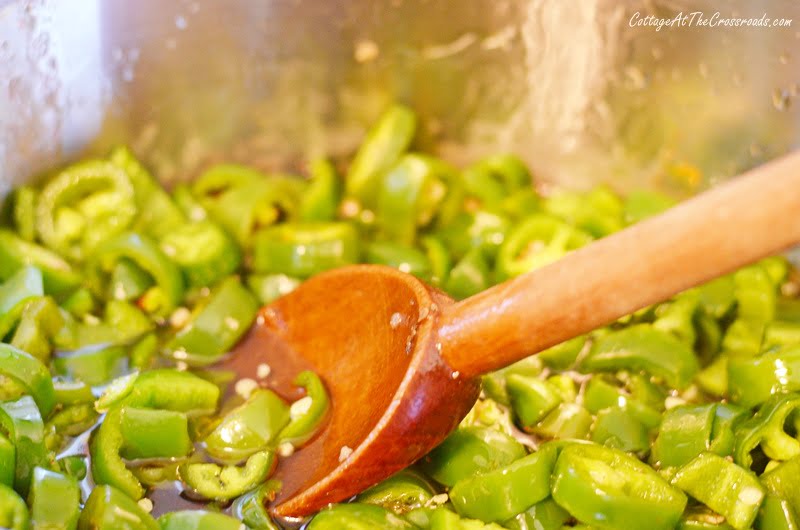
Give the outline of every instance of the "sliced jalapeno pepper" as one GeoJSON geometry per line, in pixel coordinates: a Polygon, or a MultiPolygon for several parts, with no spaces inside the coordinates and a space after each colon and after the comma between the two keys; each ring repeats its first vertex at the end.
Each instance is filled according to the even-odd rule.
{"type": "Polygon", "coordinates": [[[683,493],[666,482],[648,466],[622,451],[595,445],[572,444],[564,448],[557,459],[551,484],[553,499],[579,521],[602,529],[633,528],[671,529],[675,527],[687,503],[687,498],[683,493]]]}
{"type": "Polygon", "coordinates": [[[649,446],[648,428],[626,408],[616,406],[603,409],[598,412],[592,430],[591,439],[596,443],[629,452],[641,452],[647,450],[649,446]]]}
{"type": "Polygon", "coordinates": [[[131,232],[122,233],[107,241],[93,253],[89,268],[89,272],[95,285],[102,285],[103,281],[101,277],[103,272],[110,273],[113,269],[114,264],[121,258],[128,258],[152,277],[159,292],[163,297],[163,304],[159,307],[151,308],[153,313],[163,316],[167,315],[180,304],[184,291],[183,279],[177,266],[160,250],[155,242],[145,236],[131,232]]]}
{"type": "Polygon", "coordinates": [[[282,273],[301,278],[305,278],[326,270],[355,263],[359,257],[359,245],[357,232],[352,224],[341,222],[298,224],[287,223],[259,231],[254,239],[253,269],[259,273],[282,273]]]}
{"type": "Polygon", "coordinates": [[[13,487],[15,475],[16,453],[16,449],[14,443],[2,433],[0,433],[0,484],[13,487]]]}
{"type": "Polygon", "coordinates": [[[769,458],[777,460],[788,460],[800,455],[800,441],[791,436],[784,431],[784,426],[790,414],[794,413],[800,406],[800,394],[776,395],[765,402],[753,417],[741,423],[735,430],[736,441],[734,453],[734,459],[737,464],[748,470],[752,464],[751,452],[759,446],[769,458]]]}
{"type": "Polygon", "coordinates": [[[480,248],[473,248],[460,260],[456,264],[450,271],[445,284],[445,288],[448,293],[456,299],[464,299],[490,287],[490,267],[485,258],[483,252],[480,248]]]}
{"type": "Polygon", "coordinates": [[[533,427],[560,404],[563,400],[559,392],[551,384],[536,377],[530,377],[511,373],[506,379],[506,386],[513,410],[523,427],[533,427]]]}
{"type": "Polygon", "coordinates": [[[450,490],[450,498],[457,512],[462,515],[488,522],[497,522],[504,521],[542,501],[550,495],[550,479],[557,455],[555,448],[547,447],[517,460],[507,466],[479,475],[460,480],[450,490]]]}
{"type": "Polygon", "coordinates": [[[457,429],[445,441],[423,458],[421,462],[423,470],[436,481],[447,486],[452,486],[458,481],[476,474],[493,470],[509,464],[525,455],[525,448],[513,437],[494,429],[483,427],[467,427],[457,429]]]}
{"type": "Polygon", "coordinates": [[[416,125],[416,118],[413,112],[404,106],[394,105],[385,111],[378,121],[369,131],[364,141],[361,145],[350,166],[345,183],[347,195],[358,199],[364,207],[370,208],[374,206],[381,177],[397,160],[410,144],[414,136],[416,125]]]}
{"type": "Polygon", "coordinates": [[[290,421],[290,409],[283,400],[270,390],[260,389],[253,392],[247,401],[227,414],[222,421],[205,439],[205,444],[207,452],[214,457],[226,461],[238,461],[268,447],[281,431],[290,421]]]}
{"type": "Polygon", "coordinates": [[[222,466],[210,463],[189,463],[179,466],[179,475],[182,481],[194,492],[208,499],[215,500],[228,500],[239,496],[255,487],[268,478],[274,467],[275,460],[273,452],[265,451],[259,451],[250,456],[243,467],[233,466],[222,466]]]}
{"type": "Polygon", "coordinates": [[[247,284],[250,289],[262,304],[268,304],[277,299],[293,291],[302,281],[298,279],[284,274],[269,274],[265,275],[251,275],[247,277],[247,284]]]}
{"type": "Polygon", "coordinates": [[[281,487],[281,482],[276,480],[268,480],[267,482],[237,498],[232,505],[231,512],[236,518],[240,520],[250,528],[257,530],[279,530],[277,525],[273,522],[266,509],[266,505],[275,499],[281,487]]]}
{"type": "Polygon", "coordinates": [[[752,473],[717,455],[710,453],[702,453],[680,469],[673,479],[672,483],[719,514],[725,516],[727,522],[736,529],[748,529],[756,517],[765,493],[764,489],[752,473]]]}
{"type": "Polygon", "coordinates": [[[800,390],[800,346],[766,353],[756,357],[732,358],[728,361],[728,394],[733,402],[749,408],[764,402],[774,394],[781,394],[800,390]]]}
{"type": "Polygon", "coordinates": [[[607,334],[598,339],[581,365],[582,370],[612,371],[621,370],[643,370],[654,376],[661,378],[672,387],[683,389],[690,383],[698,368],[697,360],[693,352],[683,343],[669,334],[657,330],[646,324],[638,324],[625,329],[607,334]]]}
{"type": "Polygon", "coordinates": [[[56,401],[52,380],[46,366],[42,362],[25,352],[7,344],[0,343],[0,374],[10,378],[22,385],[31,395],[41,413],[45,418],[52,410],[56,401]]]}
{"type": "Polygon", "coordinates": [[[122,491],[108,485],[101,485],[94,488],[86,502],[80,516],[78,523],[78,530],[161,530],[160,526],[151,515],[142,509],[138,504],[122,491]]]}
{"type": "Polygon", "coordinates": [[[188,285],[192,287],[200,287],[212,285],[237,270],[241,262],[241,254],[239,249],[231,239],[219,226],[209,221],[202,222],[182,224],[163,236],[160,242],[160,248],[166,255],[180,266],[188,285]]]}
{"type": "Polygon", "coordinates": [[[33,529],[66,530],[74,530],[77,526],[80,510],[80,491],[76,480],[71,477],[39,467],[34,470],[28,501],[30,508],[31,524],[33,529]]]}
{"type": "Polygon", "coordinates": [[[418,228],[430,223],[447,192],[446,175],[450,175],[448,180],[453,180],[454,170],[439,160],[421,154],[411,153],[402,156],[387,172],[380,185],[377,198],[377,217],[381,232],[389,238],[403,244],[411,245],[415,241],[418,228]]]}
{"type": "Polygon", "coordinates": [[[29,523],[29,515],[27,507],[24,500],[12,489],[0,483],[0,525],[11,530],[27,530],[30,528],[29,523]]]}
{"type": "Polygon", "coordinates": [[[418,474],[408,470],[404,470],[359,494],[355,501],[363,503],[379,505],[399,515],[426,506],[431,500],[435,492],[429,483],[418,474]]]}
{"type": "Polygon", "coordinates": [[[323,383],[317,374],[311,371],[302,371],[295,380],[293,384],[304,388],[306,395],[291,405],[289,409],[289,423],[279,432],[278,443],[290,443],[296,447],[301,446],[313,438],[322,425],[330,408],[330,399],[323,383]]]}
{"type": "Polygon", "coordinates": [[[168,344],[167,348],[176,359],[203,364],[208,364],[228,352],[249,329],[256,316],[258,305],[252,294],[242,285],[237,277],[229,277],[221,282],[212,293],[205,304],[201,304],[195,311],[191,319],[175,336],[168,344]]]}
{"type": "Polygon", "coordinates": [[[796,457],[780,464],[761,475],[760,479],[767,491],[774,495],[787,500],[796,514],[800,513],[800,488],[796,488],[796,481],[798,476],[800,476],[800,457],[796,457]]]}
{"type": "MultiPolygon", "coordinates": [[[[124,442],[120,427],[121,423],[121,407],[117,406],[110,409],[92,438],[90,446],[92,475],[96,484],[113,486],[120,495],[137,500],[143,496],[144,489],[138,479],[126,466],[120,455],[124,442]]],[[[91,497],[83,511],[86,512],[91,501],[91,497]]],[[[110,489],[106,494],[111,495],[110,489]]],[[[109,499],[102,502],[110,502],[109,499]]]]}
{"type": "Polygon", "coordinates": [[[167,458],[182,457],[187,455],[194,449],[188,432],[188,423],[186,415],[181,412],[162,410],[144,409],[132,407],[123,407],[120,416],[120,430],[123,441],[120,454],[127,459],[167,458]]]}
{"type": "Polygon", "coordinates": [[[191,373],[172,369],[158,369],[142,373],[137,377],[129,394],[123,400],[124,404],[132,407],[162,409],[176,411],[194,415],[212,413],[216,408],[220,393],[218,386],[191,373]],[[164,388],[169,388],[171,392],[164,392],[164,388]]]}
{"type": "Polygon", "coordinates": [[[349,530],[412,530],[414,526],[390,511],[376,505],[356,503],[337,504],[323,510],[314,516],[308,526],[308,530],[340,530],[345,528],[349,530]]]}
{"type": "Polygon", "coordinates": [[[367,245],[365,255],[367,263],[381,264],[391,266],[422,279],[426,280],[430,278],[432,273],[431,264],[426,255],[421,251],[416,248],[392,242],[377,241],[367,245]]]}
{"type": "Polygon", "coordinates": [[[163,514],[158,520],[161,530],[241,530],[242,525],[239,520],[223,514],[202,510],[185,510],[163,514]]]}
{"type": "Polygon", "coordinates": [[[341,182],[334,167],[328,160],[318,159],[310,163],[310,185],[303,195],[299,207],[299,220],[307,222],[322,222],[334,220],[341,197],[341,182]]]}
{"type": "Polygon", "coordinates": [[[712,436],[712,431],[716,415],[716,403],[705,405],[691,405],[679,406],[669,410],[664,415],[658,437],[653,445],[651,459],[658,465],[665,467],[682,466],[710,448],[712,436]]]}
{"type": "Polygon", "coordinates": [[[81,260],[99,244],[124,230],[132,223],[137,212],[133,187],[127,174],[119,166],[103,161],[89,161],[71,166],[48,182],[42,190],[36,212],[37,230],[43,242],[57,252],[75,260],[81,260]]]}
{"type": "Polygon", "coordinates": [[[40,270],[42,274],[45,292],[58,297],[67,294],[80,284],[81,278],[74,270],[71,265],[56,254],[47,249],[19,238],[9,231],[0,229],[0,280],[7,280],[24,266],[33,266],[40,270]]]}
{"type": "Polygon", "coordinates": [[[587,244],[592,240],[591,236],[553,217],[543,214],[535,214],[516,225],[509,233],[499,251],[497,261],[497,274],[498,280],[510,278],[546,265],[559,259],[569,252],[587,244]]]}
{"type": "Polygon", "coordinates": [[[134,230],[144,233],[156,240],[160,239],[185,222],[184,215],[169,195],[149,173],[128,148],[124,147],[118,147],[110,154],[109,161],[124,170],[133,185],[138,214],[133,225],[134,230]]]}
{"type": "Polygon", "coordinates": [[[34,468],[47,465],[47,453],[44,444],[44,425],[39,411],[33,399],[29,396],[24,396],[14,401],[7,401],[0,403],[0,425],[14,444],[16,449],[16,456],[14,486],[17,491],[24,494],[28,492],[34,468]]]}

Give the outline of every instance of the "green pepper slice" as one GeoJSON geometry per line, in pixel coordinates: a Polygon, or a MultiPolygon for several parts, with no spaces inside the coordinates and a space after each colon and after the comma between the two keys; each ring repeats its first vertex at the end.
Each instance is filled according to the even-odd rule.
{"type": "Polygon", "coordinates": [[[26,302],[21,314],[19,322],[11,340],[13,346],[28,353],[46,363],[50,358],[53,348],[53,341],[64,325],[64,319],[56,303],[49,297],[40,297],[26,302]]]}
{"type": "Polygon", "coordinates": [[[787,500],[796,515],[800,512],[800,488],[797,488],[797,477],[800,476],[800,457],[796,457],[778,465],[769,471],[762,474],[760,478],[761,482],[770,494],[787,500]]]}
{"type": "Polygon", "coordinates": [[[247,401],[227,414],[222,421],[204,440],[207,452],[214,457],[224,461],[238,461],[266,448],[290,422],[290,409],[280,397],[270,390],[260,389],[254,391],[247,401]]]}
{"type": "Polygon", "coordinates": [[[687,498],[682,492],[668,484],[652,469],[635,458],[621,451],[596,445],[573,444],[563,448],[556,462],[551,485],[553,499],[579,521],[604,529],[633,528],[671,529],[675,527],[687,503],[687,498]]]}
{"type": "Polygon", "coordinates": [[[511,530],[561,530],[563,525],[571,518],[570,514],[550,498],[548,498],[537,503],[533,506],[505,523],[504,526],[511,530]]]}
{"type": "Polygon", "coordinates": [[[388,510],[376,505],[356,503],[337,504],[323,510],[314,516],[306,529],[310,530],[411,530],[416,527],[388,510]]]}
{"type": "Polygon", "coordinates": [[[38,192],[35,188],[28,186],[21,186],[14,191],[12,196],[13,206],[12,215],[15,231],[24,239],[28,241],[33,241],[36,236],[36,204],[38,200],[38,192]]]}
{"type": "Polygon", "coordinates": [[[24,396],[14,401],[7,401],[0,403],[0,426],[14,444],[16,449],[14,488],[22,493],[27,493],[29,488],[34,468],[38,466],[45,466],[47,462],[47,453],[44,443],[44,425],[39,411],[33,399],[29,396],[24,396]]]}
{"type": "Polygon", "coordinates": [[[42,273],[35,267],[27,265],[17,270],[0,286],[0,338],[4,338],[16,324],[25,306],[25,302],[44,295],[44,290],[42,273]]]}
{"type": "Polygon", "coordinates": [[[176,359],[204,364],[215,361],[222,355],[228,352],[249,329],[256,316],[258,305],[252,294],[242,285],[237,277],[229,277],[221,282],[214,290],[205,304],[200,304],[193,314],[191,319],[175,336],[168,344],[167,348],[176,359]]]}
{"type": "Polygon", "coordinates": [[[728,393],[732,401],[742,406],[749,408],[760,404],[768,400],[772,395],[800,391],[800,346],[772,352],[768,352],[756,357],[736,358],[731,358],[728,363],[728,393]]]}
{"type": "Polygon", "coordinates": [[[667,467],[682,466],[710,448],[713,428],[716,415],[716,403],[705,405],[689,405],[679,406],[666,411],[662,421],[658,437],[653,445],[651,457],[653,462],[660,467],[667,467]]]}
{"type": "Polygon", "coordinates": [[[231,514],[250,528],[257,530],[279,530],[278,526],[273,522],[266,509],[266,505],[275,499],[281,487],[281,482],[276,480],[268,480],[267,482],[237,498],[234,502],[231,508],[231,514]]]}
{"type": "Polygon", "coordinates": [[[777,460],[788,460],[800,455],[800,442],[784,431],[784,425],[789,415],[800,407],[800,394],[775,395],[762,405],[753,417],[739,424],[735,431],[736,440],[734,452],[734,459],[736,463],[746,469],[750,469],[752,462],[751,452],[759,446],[769,458],[777,460]]]}
{"type": "Polygon", "coordinates": [[[180,270],[159,248],[157,244],[148,237],[132,232],[126,232],[118,235],[102,244],[92,256],[89,266],[89,273],[94,284],[100,286],[103,282],[101,276],[104,271],[110,273],[113,269],[114,264],[121,258],[128,258],[152,277],[160,294],[158,306],[150,308],[152,313],[162,316],[168,315],[172,310],[180,304],[184,291],[184,285],[180,270]]]}
{"type": "Polygon", "coordinates": [[[392,166],[411,143],[416,129],[416,118],[414,113],[406,107],[399,105],[393,105],[385,111],[376,123],[372,126],[350,165],[345,182],[346,194],[359,200],[363,206],[370,208],[374,206],[381,177],[392,166]]]}
{"type": "Polygon", "coordinates": [[[47,417],[52,410],[56,402],[55,393],[50,373],[45,365],[33,356],[8,344],[0,343],[0,374],[11,379],[20,384],[30,393],[40,411],[42,416],[47,417]]]}
{"type": "Polygon", "coordinates": [[[791,506],[788,501],[772,494],[767,494],[762,504],[754,526],[758,530],[796,530],[800,529],[800,524],[798,524],[794,510],[791,506]]]}
{"type": "Polygon", "coordinates": [[[479,475],[460,480],[451,488],[449,496],[457,512],[462,515],[488,522],[497,522],[504,521],[542,501],[550,495],[550,478],[558,453],[553,446],[545,448],[519,459],[507,466],[479,475]]]}
{"type": "Polygon", "coordinates": [[[523,162],[513,155],[507,154],[490,155],[478,161],[465,169],[462,173],[466,194],[476,198],[483,204],[490,205],[497,204],[514,192],[524,187],[529,187],[531,183],[531,176],[523,162]]]}
{"type": "Polygon", "coordinates": [[[124,398],[123,403],[131,407],[162,409],[182,412],[192,415],[207,414],[213,412],[216,408],[220,393],[218,386],[191,373],[172,369],[158,369],[142,373],[137,377],[129,394],[124,398]],[[164,392],[164,388],[169,388],[171,392],[164,392]]]}
{"type": "Polygon", "coordinates": [[[251,275],[247,277],[247,285],[261,303],[265,305],[269,304],[275,300],[291,292],[300,285],[301,280],[284,274],[269,274],[265,275],[251,275]]]}
{"type": "Polygon", "coordinates": [[[249,457],[243,467],[233,466],[222,466],[210,463],[189,463],[179,466],[179,475],[182,481],[194,492],[210,500],[227,500],[235,498],[252,489],[268,478],[274,467],[275,462],[274,453],[267,451],[260,451],[249,457]]]}
{"type": "Polygon", "coordinates": [[[525,449],[518,441],[509,435],[491,428],[473,426],[460,428],[453,432],[445,441],[423,458],[421,462],[423,470],[435,480],[443,485],[451,487],[459,480],[479,473],[491,471],[509,464],[525,455],[525,449]]]}
{"type": "Polygon", "coordinates": [[[386,265],[397,268],[403,272],[416,276],[424,280],[430,279],[432,273],[431,264],[426,255],[421,251],[413,247],[393,242],[377,241],[367,245],[365,253],[366,262],[370,263],[386,265]]]}
{"type": "Polygon", "coordinates": [[[606,334],[598,339],[581,365],[581,370],[594,371],[642,370],[654,376],[662,378],[669,386],[682,389],[688,385],[699,368],[697,360],[692,350],[670,334],[657,330],[646,324],[638,324],[619,331],[606,334]]]}
{"type": "Polygon", "coordinates": [[[188,420],[184,413],[175,411],[146,409],[131,407],[123,407],[120,417],[120,430],[123,441],[120,455],[127,459],[170,458],[187,456],[193,448],[188,429],[188,420]]]}
{"type": "Polygon", "coordinates": [[[506,387],[514,413],[523,427],[533,427],[564,400],[555,387],[551,384],[537,377],[533,377],[516,374],[510,374],[506,379],[506,387]]]}
{"type": "Polygon", "coordinates": [[[55,251],[72,259],[80,261],[100,243],[120,233],[132,223],[137,212],[133,187],[127,174],[119,166],[103,161],[90,161],[71,166],[49,181],[42,190],[36,212],[37,230],[43,242],[55,251]]]}
{"type": "Polygon", "coordinates": [[[33,529],[62,530],[74,530],[77,526],[78,519],[80,514],[80,491],[76,480],[71,477],[39,467],[34,470],[28,501],[30,508],[31,524],[33,529]]]}
{"type": "Polygon", "coordinates": [[[15,475],[16,455],[16,449],[14,443],[2,433],[0,433],[0,484],[13,487],[15,475]]]}
{"type": "Polygon", "coordinates": [[[765,493],[764,489],[753,474],[720,456],[707,452],[699,455],[680,469],[673,479],[672,483],[719,514],[725,516],[727,522],[736,529],[748,529],[756,517],[765,493]]]}
{"type": "Polygon", "coordinates": [[[388,238],[402,244],[411,245],[415,241],[418,228],[431,222],[439,205],[447,193],[444,175],[449,175],[450,181],[455,171],[439,160],[421,154],[411,153],[402,156],[382,179],[377,198],[377,219],[382,233],[388,238]]]}
{"type": "Polygon", "coordinates": [[[109,161],[124,170],[133,185],[138,214],[132,228],[158,240],[185,222],[184,215],[169,195],[144,167],[130,150],[126,147],[117,147],[109,156],[109,161]]]}
{"type": "Polygon", "coordinates": [[[587,244],[593,239],[590,235],[560,220],[545,214],[535,214],[518,223],[508,234],[503,244],[500,248],[497,259],[497,279],[501,280],[517,276],[523,273],[542,267],[559,259],[569,252],[587,244]]]}
{"type": "Polygon", "coordinates": [[[491,285],[490,279],[491,275],[490,267],[485,258],[483,251],[479,248],[473,248],[462,257],[450,271],[445,284],[445,290],[457,300],[467,298],[484,290],[491,285]]]}
{"type": "Polygon", "coordinates": [[[161,530],[160,526],[151,515],[142,509],[138,504],[122,491],[108,485],[101,485],[94,488],[85,504],[78,521],[78,530],[161,530]]]}
{"type": "Polygon", "coordinates": [[[289,409],[289,423],[280,432],[278,436],[278,443],[290,443],[296,447],[300,447],[312,439],[319,430],[325,420],[330,407],[330,398],[323,382],[316,373],[307,370],[300,373],[294,381],[295,385],[304,388],[306,395],[291,405],[289,409]]]}
{"type": "MultiPolygon", "coordinates": [[[[113,407],[107,413],[91,440],[90,447],[92,475],[96,484],[114,486],[114,491],[128,498],[139,500],[144,494],[144,489],[138,479],[126,466],[120,455],[124,442],[120,427],[121,421],[121,407],[113,407]]],[[[91,496],[84,511],[85,514],[91,500],[91,496]]],[[[106,493],[110,495],[110,490],[106,493]]],[[[98,498],[97,502],[101,502],[98,498]]]]}
{"type": "Polygon", "coordinates": [[[24,266],[33,266],[40,270],[42,274],[44,289],[46,293],[59,297],[67,294],[81,283],[81,278],[71,265],[56,254],[45,248],[21,239],[9,231],[0,229],[0,280],[6,281],[24,266]]]}
{"type": "Polygon", "coordinates": [[[333,165],[326,159],[317,159],[310,163],[309,169],[310,173],[310,185],[303,195],[299,207],[298,216],[301,221],[322,222],[334,220],[341,197],[341,182],[333,165]]]}
{"type": "Polygon", "coordinates": [[[171,231],[160,240],[160,248],[166,255],[180,266],[188,286],[193,287],[200,287],[212,285],[237,270],[241,263],[241,252],[232,239],[217,225],[209,221],[182,224],[171,231]]]}
{"type": "Polygon", "coordinates": [[[358,235],[353,225],[343,222],[332,222],[328,223],[310,223],[302,224],[288,223],[260,230],[254,237],[253,270],[259,273],[282,273],[301,278],[305,278],[326,270],[352,264],[358,261],[360,251],[358,235]]]}
{"type": "Polygon", "coordinates": [[[200,510],[185,510],[163,514],[158,520],[161,530],[241,530],[242,525],[239,520],[223,514],[200,510]]]}
{"type": "Polygon", "coordinates": [[[0,526],[12,530],[27,530],[30,528],[29,523],[29,515],[27,507],[24,500],[12,489],[6,485],[0,484],[0,526]]]}
{"type": "Polygon", "coordinates": [[[648,428],[626,408],[615,406],[598,411],[592,430],[591,440],[599,444],[629,452],[639,452],[647,450],[649,446],[648,428]]]}

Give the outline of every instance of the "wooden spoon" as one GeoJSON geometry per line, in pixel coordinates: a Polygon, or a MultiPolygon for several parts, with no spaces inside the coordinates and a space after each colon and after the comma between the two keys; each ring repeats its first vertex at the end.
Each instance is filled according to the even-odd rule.
{"type": "Polygon", "coordinates": [[[577,250],[557,262],[494,287],[458,303],[414,277],[385,266],[359,265],[323,273],[303,283],[298,289],[262,309],[256,326],[222,366],[236,371],[240,377],[254,378],[263,362],[272,368],[269,376],[258,381],[292,400],[302,394],[290,383],[300,369],[310,368],[322,377],[332,397],[332,410],[321,434],[289,458],[283,458],[276,473],[284,486],[273,512],[282,519],[307,515],[333,502],[343,501],[418,460],[447,436],[472,407],[480,391],[479,376],[608,323],[624,315],[800,242],[800,152],[760,167],[643,222],[577,250]]]}

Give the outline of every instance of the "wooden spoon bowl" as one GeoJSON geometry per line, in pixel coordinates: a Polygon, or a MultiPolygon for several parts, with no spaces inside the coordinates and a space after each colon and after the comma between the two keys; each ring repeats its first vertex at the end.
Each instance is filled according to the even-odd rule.
{"type": "Polygon", "coordinates": [[[258,382],[292,401],[303,395],[291,383],[301,369],[311,369],[321,376],[331,396],[332,406],[327,423],[315,439],[288,458],[281,458],[275,476],[284,484],[274,512],[279,517],[307,515],[372,485],[376,476],[388,476],[420,458],[458,425],[477,399],[480,389],[479,378],[463,378],[443,361],[437,348],[437,331],[442,309],[454,303],[449,297],[409,275],[382,265],[360,265],[323,273],[303,283],[298,289],[261,310],[257,323],[223,366],[246,378],[259,372],[258,365],[268,364],[270,375],[258,382]]]}

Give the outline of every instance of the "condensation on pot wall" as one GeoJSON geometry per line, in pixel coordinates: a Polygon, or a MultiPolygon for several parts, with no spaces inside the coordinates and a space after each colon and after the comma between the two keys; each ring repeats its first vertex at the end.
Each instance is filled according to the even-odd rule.
{"type": "Polygon", "coordinates": [[[511,149],[528,160],[539,177],[578,187],[605,180],[622,189],[649,184],[685,194],[798,146],[800,115],[796,101],[800,67],[800,4],[791,0],[753,1],[680,0],[563,2],[559,0],[392,0],[385,2],[351,2],[346,0],[244,1],[83,0],[79,2],[0,0],[0,193],[44,169],[87,152],[103,152],[116,143],[129,143],[165,179],[189,178],[211,159],[243,160],[265,168],[296,165],[310,155],[348,153],[358,144],[366,127],[390,101],[398,99],[413,106],[421,116],[419,141],[461,164],[485,153],[511,149]],[[770,16],[796,19],[791,28],[630,27],[633,13],[666,17],[697,10],[729,16],[770,16]]]}

